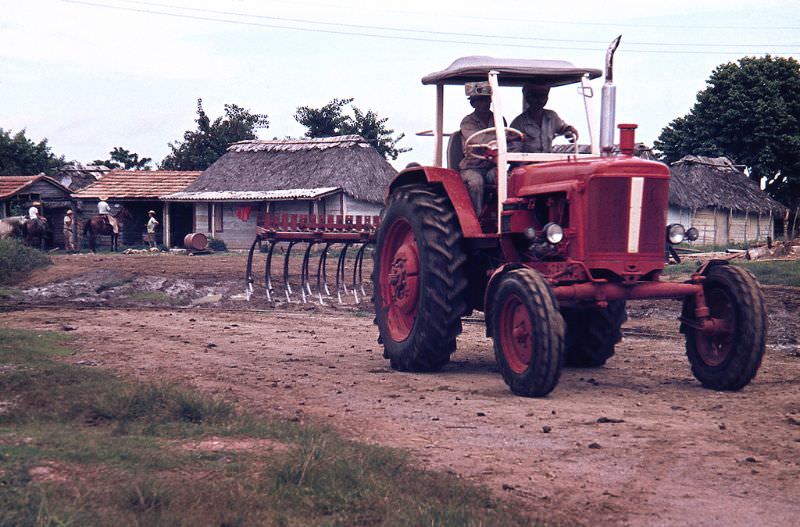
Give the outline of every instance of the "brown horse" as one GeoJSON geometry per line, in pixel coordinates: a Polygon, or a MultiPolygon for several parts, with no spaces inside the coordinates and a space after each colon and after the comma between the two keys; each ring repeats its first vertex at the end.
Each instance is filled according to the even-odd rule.
{"type": "MultiPolygon", "coordinates": [[[[96,253],[96,237],[100,235],[107,235],[111,237],[111,251],[115,252],[119,250],[118,243],[119,234],[114,234],[110,223],[104,215],[96,215],[85,223],[83,229],[83,237],[88,240],[89,248],[96,253]]],[[[121,232],[123,224],[130,216],[125,208],[121,208],[115,216],[121,232]]]]}
{"type": "Polygon", "coordinates": [[[53,233],[49,221],[39,218],[41,219],[27,219],[22,227],[23,240],[27,245],[34,246],[34,242],[37,242],[41,250],[45,250],[48,244],[52,243],[53,237],[53,233]]]}

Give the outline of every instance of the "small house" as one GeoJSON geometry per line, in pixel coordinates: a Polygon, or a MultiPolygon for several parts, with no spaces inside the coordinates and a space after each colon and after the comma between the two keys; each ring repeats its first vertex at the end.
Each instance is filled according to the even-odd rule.
{"type": "Polygon", "coordinates": [[[686,156],[670,166],[671,177],[669,199],[668,223],[679,223],[697,228],[699,232],[699,238],[696,243],[704,245],[726,245],[730,243],[762,242],[774,234],[774,220],[782,218],[787,209],[768,195],[738,167],[725,157],[686,156]]]}
{"type": "Polygon", "coordinates": [[[183,191],[163,196],[164,201],[175,204],[189,204],[194,210],[194,230],[222,240],[232,249],[245,249],[252,243],[256,226],[266,213],[278,214],[285,213],[335,215],[378,215],[383,205],[385,191],[396,172],[380,153],[360,136],[352,135],[326,138],[263,141],[259,140],[243,141],[231,145],[226,153],[183,191]]]}
{"type": "Polygon", "coordinates": [[[81,224],[97,214],[97,205],[101,197],[106,197],[116,216],[123,217],[120,242],[125,245],[142,245],[149,210],[154,210],[161,224],[157,234],[157,243],[170,247],[181,244],[185,235],[193,232],[194,219],[192,206],[181,203],[164,203],[159,196],[183,190],[200,176],[200,171],[138,171],[112,170],[96,182],[74,193],[73,196],[78,202],[77,218],[81,224]]]}
{"type": "Polygon", "coordinates": [[[47,218],[53,228],[53,245],[58,246],[63,245],[62,224],[67,210],[73,206],[70,190],[52,178],[42,174],[30,176],[0,176],[0,218],[19,215],[27,216],[29,208],[33,202],[43,203],[39,208],[41,214],[47,218]]]}

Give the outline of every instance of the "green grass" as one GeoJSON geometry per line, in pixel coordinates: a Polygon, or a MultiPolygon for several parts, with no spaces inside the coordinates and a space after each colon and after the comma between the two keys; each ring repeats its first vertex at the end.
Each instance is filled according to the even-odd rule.
{"type": "Polygon", "coordinates": [[[179,303],[178,299],[173,297],[168,294],[161,291],[138,291],[140,292],[135,292],[127,296],[128,299],[136,302],[171,305],[179,303]]]}
{"type": "Polygon", "coordinates": [[[347,441],[328,429],[243,414],[226,401],[167,384],[133,383],[96,368],[72,366],[65,361],[72,353],[68,336],[45,332],[0,330],[0,401],[6,409],[0,412],[0,526],[78,525],[83,526],[158,525],[399,526],[532,525],[532,521],[518,512],[525,509],[494,499],[486,489],[470,486],[451,476],[413,469],[405,452],[347,441]],[[198,450],[184,445],[208,437],[268,442],[281,448],[258,447],[242,450],[198,450]],[[41,470],[49,470],[53,477],[42,479],[41,470]]]}
{"type": "MultiPolygon", "coordinates": [[[[800,287],[800,261],[796,260],[792,261],[746,261],[738,258],[730,262],[734,265],[738,265],[751,271],[760,283],[766,285],[783,285],[787,286],[800,287]]],[[[698,266],[698,262],[684,262],[680,264],[670,265],[665,268],[663,274],[667,277],[673,277],[693,272],[698,266]]]]}
{"type": "Polygon", "coordinates": [[[13,288],[1,287],[0,287],[0,298],[9,298],[15,295],[15,294],[19,291],[13,288]]]}
{"type": "Polygon", "coordinates": [[[28,247],[18,240],[11,238],[0,240],[0,283],[9,283],[30,271],[37,268],[52,264],[52,261],[47,254],[39,250],[28,247]]]}

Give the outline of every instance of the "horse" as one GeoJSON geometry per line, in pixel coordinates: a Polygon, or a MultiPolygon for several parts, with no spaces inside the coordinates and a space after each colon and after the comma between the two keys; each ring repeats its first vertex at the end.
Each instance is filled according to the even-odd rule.
{"type": "Polygon", "coordinates": [[[22,228],[23,240],[27,245],[34,246],[34,240],[38,241],[39,248],[44,251],[49,243],[52,243],[53,238],[53,234],[50,222],[45,219],[27,219],[24,223],[22,228]]]}
{"type": "Polygon", "coordinates": [[[0,239],[4,239],[13,237],[22,238],[24,226],[27,218],[24,216],[12,216],[6,218],[0,219],[0,239]]]}
{"type": "MultiPolygon", "coordinates": [[[[110,223],[106,217],[98,214],[94,216],[84,224],[83,231],[84,238],[88,240],[89,247],[92,252],[96,252],[96,237],[99,235],[109,235],[111,238],[111,251],[115,252],[119,250],[118,243],[119,234],[114,234],[110,223]]],[[[119,212],[115,215],[119,226],[121,232],[125,219],[130,219],[130,215],[125,208],[121,208],[119,212]]]]}

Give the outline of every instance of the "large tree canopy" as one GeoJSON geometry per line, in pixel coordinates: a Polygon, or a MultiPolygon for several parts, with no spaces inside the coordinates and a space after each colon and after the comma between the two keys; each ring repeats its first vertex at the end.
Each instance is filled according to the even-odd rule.
{"type": "Polygon", "coordinates": [[[254,114],[247,110],[234,104],[225,104],[225,116],[220,116],[212,122],[202,108],[202,99],[198,99],[197,106],[197,130],[189,130],[184,133],[183,142],[169,143],[171,153],[162,161],[160,168],[168,170],[203,170],[209,166],[225,153],[230,144],[238,141],[256,139],[255,129],[269,127],[268,115],[264,114],[254,114]]]}
{"type": "Polygon", "coordinates": [[[121,147],[115,147],[109,154],[111,159],[103,160],[96,160],[91,163],[94,165],[103,165],[113,169],[117,169],[121,168],[127,170],[150,170],[149,164],[152,162],[152,158],[147,157],[139,158],[139,155],[121,147]]]}
{"type": "Polygon", "coordinates": [[[380,118],[372,109],[365,112],[352,105],[352,116],[345,112],[345,107],[353,102],[354,98],[340,99],[335,99],[320,108],[314,108],[306,106],[298,107],[294,118],[308,129],[305,136],[311,138],[331,137],[341,135],[359,135],[368,141],[386,158],[396,159],[400,153],[407,152],[410,148],[397,148],[397,143],[404,138],[404,133],[392,138],[393,130],[386,127],[388,118],[380,118]]]}
{"type": "Polygon", "coordinates": [[[661,133],[655,144],[666,162],[673,162],[688,154],[717,156],[724,155],[747,167],[751,179],[759,183],[764,182],[766,191],[779,201],[791,206],[800,204],[800,64],[793,58],[767,57],[745,57],[734,63],[722,64],[715,69],[708,80],[706,89],[698,93],[697,101],[689,113],[672,121],[661,133]]]}
{"type": "Polygon", "coordinates": [[[12,135],[11,131],[0,128],[0,175],[33,175],[43,173],[51,175],[64,165],[65,161],[63,156],[57,157],[52,153],[45,138],[37,144],[25,136],[25,129],[12,135]]]}

